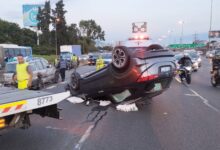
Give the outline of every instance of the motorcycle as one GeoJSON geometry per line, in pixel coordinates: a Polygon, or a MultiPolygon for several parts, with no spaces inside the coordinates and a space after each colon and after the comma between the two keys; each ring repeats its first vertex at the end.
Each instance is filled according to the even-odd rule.
{"type": "Polygon", "coordinates": [[[213,87],[215,87],[219,85],[220,85],[220,66],[214,66],[213,71],[211,71],[211,83],[213,87]]]}
{"type": "Polygon", "coordinates": [[[184,81],[185,79],[187,84],[191,84],[191,73],[192,67],[190,66],[181,66],[180,68],[179,66],[178,73],[182,83],[184,81]]]}

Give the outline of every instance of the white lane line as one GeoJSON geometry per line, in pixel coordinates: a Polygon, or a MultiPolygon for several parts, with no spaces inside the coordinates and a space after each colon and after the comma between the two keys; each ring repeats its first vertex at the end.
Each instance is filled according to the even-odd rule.
{"type": "Polygon", "coordinates": [[[180,79],[176,77],[175,76],[175,80],[180,83],[182,83],[180,79]]]}
{"type": "Polygon", "coordinates": [[[76,145],[75,144],[74,150],[80,150],[83,144],[88,138],[91,134],[92,130],[95,126],[96,125],[90,125],[79,141],[76,145]]]}
{"type": "MultiPolygon", "coordinates": [[[[187,86],[192,93],[194,93],[194,95],[192,94],[184,94],[187,96],[196,96],[200,98],[203,102],[203,104],[207,105],[206,106],[219,113],[220,111],[220,110],[208,103],[210,102],[205,98],[200,95],[195,91],[189,87],[187,86]]],[[[181,83],[180,78],[179,80],[176,76],[175,78],[177,82],[178,81],[180,83],[181,83]]]]}
{"type": "Polygon", "coordinates": [[[56,87],[55,85],[51,86],[46,88],[47,89],[52,89],[56,87]]]}
{"type": "Polygon", "coordinates": [[[198,95],[192,94],[185,94],[185,96],[190,96],[193,97],[198,95]]]}
{"type": "Polygon", "coordinates": [[[202,103],[206,105],[206,106],[219,113],[220,112],[219,109],[218,109],[210,104],[209,105],[209,101],[205,98],[200,95],[195,91],[193,89],[189,88],[189,90],[195,94],[197,96],[204,102],[202,103]]]}

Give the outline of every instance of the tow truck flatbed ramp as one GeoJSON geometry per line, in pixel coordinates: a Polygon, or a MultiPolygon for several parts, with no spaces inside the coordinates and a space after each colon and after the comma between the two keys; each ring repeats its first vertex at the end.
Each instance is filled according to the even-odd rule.
{"type": "Polygon", "coordinates": [[[20,90],[13,88],[5,87],[1,87],[0,90],[0,118],[6,116],[22,112],[25,112],[44,107],[56,104],[64,100],[70,96],[70,92],[66,92],[56,93],[56,94],[51,92],[45,91],[40,91],[24,90],[20,90]]]}

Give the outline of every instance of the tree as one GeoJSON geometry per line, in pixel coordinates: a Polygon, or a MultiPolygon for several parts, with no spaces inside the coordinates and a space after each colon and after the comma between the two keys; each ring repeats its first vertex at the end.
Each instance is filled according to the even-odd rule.
{"type": "Polygon", "coordinates": [[[34,32],[29,29],[21,29],[18,24],[12,23],[5,21],[4,21],[0,19],[0,43],[9,43],[21,45],[26,46],[33,46],[35,45],[37,40],[37,36],[35,32],[34,32]]]}
{"type": "Polygon", "coordinates": [[[81,20],[79,24],[81,35],[81,36],[85,36],[90,39],[93,40],[100,40],[104,41],[105,39],[105,32],[103,31],[102,30],[101,26],[96,24],[97,23],[93,20],[82,20],[82,22],[81,20]]]}
{"type": "Polygon", "coordinates": [[[47,45],[51,45],[51,36],[50,32],[51,16],[51,10],[50,1],[46,1],[45,4],[44,8],[42,10],[39,6],[39,12],[37,16],[37,20],[39,21],[38,26],[38,31],[39,29],[42,33],[42,35],[40,37],[40,43],[44,45],[44,44],[47,45]]]}
{"type": "Polygon", "coordinates": [[[64,10],[64,5],[63,0],[59,0],[56,4],[56,7],[54,11],[53,9],[53,24],[55,31],[56,29],[57,34],[57,38],[58,52],[59,54],[59,49],[60,45],[68,44],[68,38],[66,22],[65,15],[67,11],[64,10]]]}
{"type": "Polygon", "coordinates": [[[71,25],[67,27],[68,40],[68,44],[77,44],[77,43],[79,39],[79,34],[80,34],[79,30],[77,26],[77,24],[71,24],[71,25]]]}

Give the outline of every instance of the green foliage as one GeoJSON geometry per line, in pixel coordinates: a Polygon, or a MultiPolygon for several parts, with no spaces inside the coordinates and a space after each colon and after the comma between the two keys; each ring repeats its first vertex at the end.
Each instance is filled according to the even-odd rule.
{"type": "Polygon", "coordinates": [[[47,59],[49,63],[53,64],[56,58],[56,55],[36,55],[36,54],[32,56],[37,57],[41,57],[46,59],[46,61],[47,59]]]}
{"type": "Polygon", "coordinates": [[[38,46],[34,46],[33,49],[33,53],[39,55],[55,55],[56,53],[56,51],[54,47],[47,45],[42,45],[38,46]]]}
{"type": "Polygon", "coordinates": [[[56,43],[56,38],[57,36],[58,54],[59,54],[60,45],[77,45],[77,44],[81,45],[83,53],[87,53],[91,51],[97,51],[96,44],[96,40],[102,41],[105,40],[105,33],[102,29],[100,25],[99,25],[93,20],[84,20],[80,21],[79,25],[73,23],[67,26],[65,15],[68,12],[64,8],[63,0],[59,0],[56,4],[56,8],[51,12],[51,8],[50,1],[46,1],[44,8],[39,8],[39,13],[37,16],[38,22],[39,20],[38,26],[38,30],[40,30],[42,34],[40,36],[40,46],[37,46],[37,34],[33,31],[25,28],[21,29],[18,24],[5,21],[0,19],[0,43],[9,43],[16,44],[24,46],[29,46],[33,47],[33,53],[36,54],[52,55],[56,53],[55,47],[56,43]],[[54,27],[51,31],[51,24],[54,27]]]}
{"type": "Polygon", "coordinates": [[[18,24],[12,23],[5,21],[4,21],[0,19],[0,43],[9,43],[21,45],[26,46],[34,46],[36,44],[37,38],[36,33],[28,29],[21,29],[18,24]]]}
{"type": "Polygon", "coordinates": [[[96,24],[97,23],[93,20],[83,20],[81,21],[80,21],[79,25],[82,37],[83,36],[85,36],[91,40],[105,40],[104,35],[105,37],[105,32],[103,31],[102,30],[101,26],[96,24]]]}
{"type": "Polygon", "coordinates": [[[51,35],[50,31],[51,17],[51,10],[50,1],[46,1],[45,4],[45,6],[42,10],[39,6],[39,12],[37,16],[38,22],[39,20],[38,26],[38,30],[39,30],[43,33],[40,36],[40,44],[47,45],[51,45],[51,35]]]}

